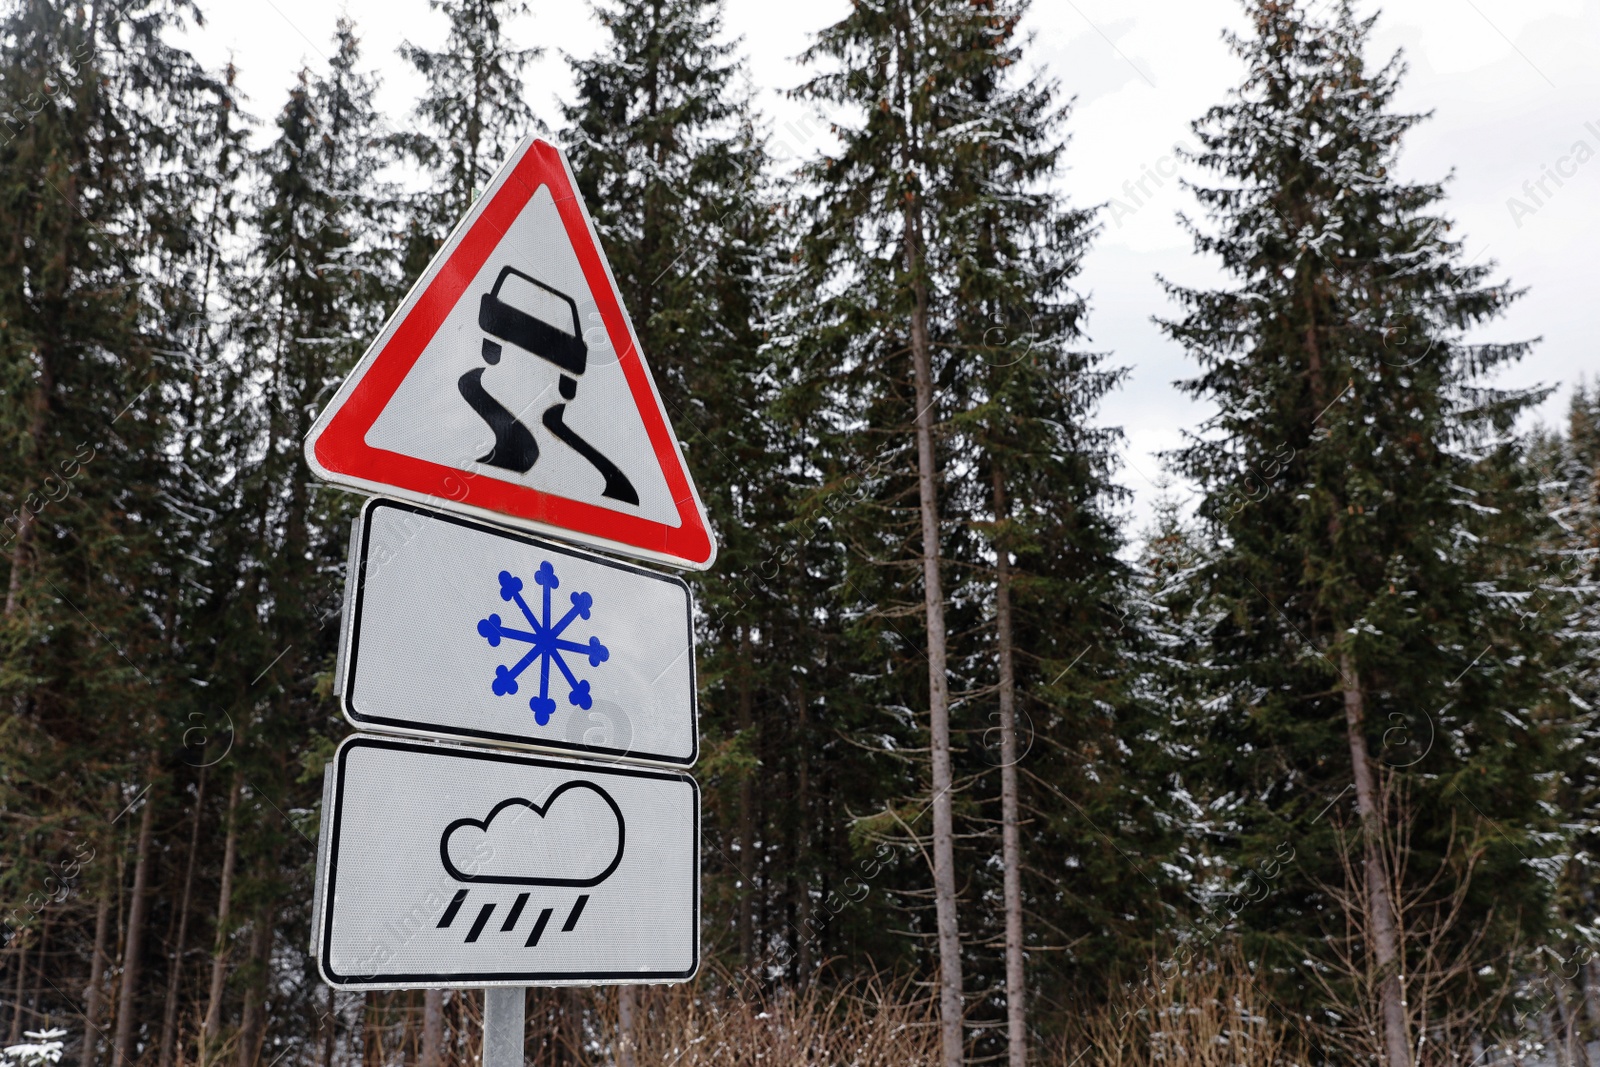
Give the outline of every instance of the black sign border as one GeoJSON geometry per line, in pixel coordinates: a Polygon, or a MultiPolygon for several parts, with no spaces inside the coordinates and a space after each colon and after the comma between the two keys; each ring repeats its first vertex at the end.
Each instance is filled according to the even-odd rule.
{"type": "Polygon", "coordinates": [[[681,577],[611,559],[596,553],[562,545],[540,537],[391,498],[377,497],[368,500],[357,519],[357,538],[346,579],[346,597],[354,599],[347,630],[340,703],[344,716],[357,728],[404,733],[408,736],[433,736],[508,745],[516,748],[573,753],[687,768],[697,763],[699,749],[697,656],[693,621],[694,599],[692,590],[681,577]],[[542,550],[679,585],[685,591],[686,625],[689,647],[690,732],[691,746],[687,758],[589,745],[562,740],[532,740],[525,736],[441,725],[357,711],[354,696],[372,517],[379,508],[389,508],[535,546],[542,550]]]}
{"type": "Polygon", "coordinates": [[[694,978],[700,966],[700,896],[701,796],[698,784],[691,775],[675,771],[542,758],[451,744],[357,735],[346,738],[335,755],[334,809],[331,821],[323,830],[331,833],[322,898],[322,915],[315,917],[321,925],[321,950],[317,956],[317,967],[326,984],[338,988],[480,988],[487,984],[560,986],[612,982],[621,984],[683,982],[694,978]],[[442,756],[572,770],[584,773],[687,782],[694,793],[694,840],[692,905],[693,959],[686,971],[476,972],[469,975],[414,973],[349,976],[335,973],[330,964],[333,924],[346,775],[345,766],[349,753],[361,747],[426,752],[442,756]]]}

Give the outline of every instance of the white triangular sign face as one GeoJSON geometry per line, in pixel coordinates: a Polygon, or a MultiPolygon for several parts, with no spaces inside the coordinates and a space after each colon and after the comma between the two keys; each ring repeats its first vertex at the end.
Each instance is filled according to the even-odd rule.
{"type": "Polygon", "coordinates": [[[313,471],[332,482],[473,514],[660,561],[705,569],[716,555],[707,520],[564,158],[551,144],[532,139],[515,152],[443,247],[309,433],[305,449],[313,471]]]}

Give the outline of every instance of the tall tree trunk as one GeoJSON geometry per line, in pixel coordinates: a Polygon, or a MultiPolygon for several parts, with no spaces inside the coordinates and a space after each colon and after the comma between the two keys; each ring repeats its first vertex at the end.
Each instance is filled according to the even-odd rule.
{"type": "Polygon", "coordinates": [[[637,987],[624,985],[618,987],[618,1029],[616,1067],[636,1067],[635,1049],[636,1045],[635,1030],[635,1022],[637,1002],[637,987]]]}
{"type": "Polygon", "coordinates": [[[236,773],[230,789],[226,820],[226,835],[215,922],[215,932],[206,1012],[199,1045],[199,1067],[206,1067],[220,1029],[223,991],[228,950],[232,887],[237,855],[237,810],[242,783],[236,773]]]}
{"type": "Polygon", "coordinates": [[[1027,1059],[1026,1010],[1017,763],[1020,759],[1016,725],[1015,682],[1009,541],[1006,530],[1010,515],[1001,463],[994,461],[992,473],[995,516],[1001,532],[996,541],[996,613],[1001,755],[1002,847],[1008,1054],[1008,1067],[1024,1067],[1027,1059]]]}
{"type": "Polygon", "coordinates": [[[1364,731],[1365,712],[1364,695],[1357,668],[1349,652],[1341,652],[1339,664],[1357,804],[1362,826],[1365,888],[1368,916],[1368,949],[1374,958],[1380,978],[1379,993],[1386,1067],[1410,1067],[1410,1046],[1402,975],[1397,918],[1382,857],[1383,835],[1376,787],[1364,731]]]}
{"type": "Polygon", "coordinates": [[[137,1057],[133,1046],[142,942],[146,913],[150,848],[155,804],[154,785],[156,768],[152,765],[149,771],[150,786],[141,815],[135,853],[135,866],[130,899],[112,1059],[112,1067],[133,1067],[137,1057]]]}
{"type": "Polygon", "coordinates": [[[439,989],[430,989],[424,992],[423,1024],[421,1040],[422,1044],[420,1060],[421,1067],[441,1067],[443,1032],[443,1001],[444,991],[439,989]]]}
{"type": "MultiPolygon", "coordinates": [[[[116,994],[115,961],[121,958],[126,936],[127,906],[127,865],[129,846],[133,839],[131,833],[120,843],[117,854],[115,879],[116,895],[113,904],[112,917],[115,924],[108,945],[107,962],[110,973],[107,980],[107,1016],[104,1029],[107,1039],[107,1054],[111,1054],[113,1050],[111,1042],[115,1031],[117,1006],[116,994]]],[[[127,826],[133,826],[131,820],[127,826]]]]}
{"type": "MultiPolygon", "coordinates": [[[[907,188],[904,197],[903,254],[912,300],[909,326],[914,385],[917,465],[929,679],[930,750],[933,870],[939,971],[940,1031],[944,1067],[959,1067],[963,1059],[963,989],[961,948],[958,925],[953,833],[953,774],[950,737],[947,641],[941,578],[941,527],[937,488],[938,473],[934,443],[934,390],[929,322],[929,295],[925,276],[925,247],[920,190],[907,188]]],[[[917,76],[914,18],[905,19],[897,64],[903,109],[909,109],[910,87],[917,76]]],[[[904,131],[902,170],[909,176],[920,171],[914,128],[904,131]]]]}
{"type": "Polygon", "coordinates": [[[797,684],[797,732],[800,742],[797,746],[797,789],[795,801],[798,823],[796,838],[800,887],[797,900],[796,929],[800,931],[798,958],[798,978],[802,986],[810,982],[815,956],[810,919],[812,910],[810,872],[814,871],[810,850],[810,809],[809,764],[810,743],[809,730],[809,701],[804,679],[802,674],[797,684]]]}
{"type": "Polygon", "coordinates": [[[1584,969],[1584,988],[1586,1006],[1590,1025],[1600,1031],[1600,960],[1590,959],[1584,969]]]}
{"type": "Polygon", "coordinates": [[[111,904],[109,897],[103,888],[96,909],[95,929],[89,978],[85,991],[84,1031],[81,1067],[94,1067],[99,1033],[99,1022],[111,904]]]}
{"type": "Polygon", "coordinates": [[[237,1051],[237,1067],[254,1067],[257,1061],[265,1029],[265,1004],[274,935],[274,907],[269,904],[260,909],[254,919],[249,956],[249,980],[246,985],[242,1009],[237,1051]]]}
{"type": "Polygon", "coordinates": [[[904,240],[906,264],[912,287],[911,343],[916,409],[915,414],[929,681],[934,886],[940,971],[940,1020],[943,1061],[946,1067],[958,1067],[963,1057],[963,1002],[961,950],[958,926],[953,837],[953,774],[950,737],[947,649],[941,574],[940,522],[937,491],[937,471],[933,439],[933,388],[927,286],[922,277],[923,264],[920,210],[915,199],[908,197],[904,240]]]}
{"type": "Polygon", "coordinates": [[[37,1019],[45,1014],[40,1011],[42,1004],[42,996],[46,980],[46,961],[48,937],[50,928],[51,912],[45,911],[42,916],[39,945],[36,955],[35,979],[33,987],[32,1010],[37,1019]]]}
{"type": "MultiPolygon", "coordinates": [[[[21,579],[33,533],[34,517],[33,513],[25,503],[11,555],[6,598],[4,606],[4,615],[8,617],[16,611],[20,603],[21,579]]],[[[22,498],[26,501],[31,491],[25,489],[22,498]]]]}
{"type": "Polygon", "coordinates": [[[172,947],[159,1049],[158,1067],[171,1067],[172,1063],[177,1021],[181,971],[186,943],[192,895],[193,879],[199,840],[207,769],[202,767],[198,776],[196,797],[193,813],[189,854],[187,859],[174,943],[172,947]]]}
{"type": "Polygon", "coordinates": [[[26,942],[20,933],[16,936],[13,952],[16,962],[16,978],[14,990],[13,1009],[8,1045],[15,1045],[21,1041],[23,1020],[26,968],[26,942]]]}
{"type": "MultiPolygon", "coordinates": [[[[753,952],[752,909],[753,905],[752,890],[755,867],[753,860],[754,846],[754,819],[753,770],[742,777],[739,788],[739,875],[742,882],[736,920],[740,957],[746,967],[754,966],[753,952]]],[[[748,626],[741,624],[739,631],[740,654],[739,661],[738,722],[741,738],[750,745],[753,715],[748,626]]]]}

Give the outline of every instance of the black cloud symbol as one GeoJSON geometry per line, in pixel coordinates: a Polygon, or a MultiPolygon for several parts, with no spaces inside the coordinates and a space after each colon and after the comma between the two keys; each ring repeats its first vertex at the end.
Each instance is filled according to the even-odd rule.
{"type": "MultiPolygon", "coordinates": [[[[625,823],[620,807],[603,788],[586,781],[569,781],[556,788],[541,805],[520,797],[514,797],[498,802],[482,821],[464,817],[447,825],[440,838],[440,854],[443,865],[452,878],[464,882],[541,886],[588,887],[601,883],[616,870],[622,859],[625,840],[625,823]],[[596,874],[584,877],[528,874],[472,873],[461,871],[451,857],[451,836],[468,827],[474,828],[491,841],[491,825],[508,808],[528,809],[541,820],[527,829],[523,847],[513,847],[509,841],[501,841],[507,858],[513,863],[527,855],[526,843],[543,834],[546,838],[570,835],[574,841],[590,845],[602,838],[603,829],[588,825],[563,826],[556,817],[546,821],[549,814],[563,795],[575,790],[591,792],[601,799],[615,818],[616,848],[608,864],[596,874]]],[[[549,849],[556,862],[580,863],[593,848],[549,849]]],[[[508,824],[502,824],[502,836],[509,838],[522,813],[515,813],[508,824]]],[[[485,866],[499,867],[500,849],[491,847],[485,866]]]]}

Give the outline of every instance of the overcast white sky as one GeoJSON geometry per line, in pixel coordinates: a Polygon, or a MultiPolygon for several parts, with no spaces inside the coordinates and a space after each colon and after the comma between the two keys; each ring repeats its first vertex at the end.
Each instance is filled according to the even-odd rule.
{"type": "MultiPolygon", "coordinates": [[[[1501,377],[1506,384],[1544,383],[1561,387],[1537,413],[1541,422],[1561,423],[1572,383],[1600,369],[1600,350],[1589,327],[1600,307],[1600,61],[1600,0],[1392,0],[1383,4],[1374,47],[1383,56],[1403,46],[1412,68],[1400,104],[1435,116],[1411,135],[1401,168],[1406,176],[1435,178],[1454,171],[1448,206],[1471,255],[1498,262],[1501,274],[1530,290],[1511,315],[1484,332],[1485,339],[1543,338],[1532,357],[1501,377]],[[1514,217],[1507,200],[1514,197],[1533,210],[1514,217]],[[1546,169],[1565,171],[1557,185],[1546,169]]],[[[1205,413],[1171,385],[1195,369],[1149,320],[1172,311],[1153,276],[1193,283],[1215,278],[1215,265],[1195,256],[1174,215],[1194,205],[1172,180],[1130,189],[1150,168],[1170,172],[1173,147],[1189,138],[1189,123],[1237,82],[1241,68],[1219,39],[1223,27],[1240,23],[1236,0],[1036,0],[1027,25],[1037,35],[1028,57],[1077,99],[1062,189],[1077,204],[1123,203],[1102,217],[1106,229],[1085,264],[1081,285],[1090,293],[1092,342],[1132,371],[1128,384],[1103,405],[1102,420],[1127,432],[1122,481],[1136,494],[1131,516],[1141,525],[1149,515],[1163,469],[1156,453],[1175,446],[1205,413]]],[[[231,0],[207,5],[208,26],[191,34],[190,44],[202,61],[216,65],[233,58],[253,114],[270,121],[302,64],[321,65],[338,16],[345,13],[357,23],[368,63],[383,75],[379,105],[393,127],[403,128],[421,84],[395,51],[402,39],[437,46],[445,21],[422,0],[231,0]]],[[[791,4],[763,0],[727,0],[726,26],[741,39],[757,101],[772,123],[774,142],[803,157],[815,148],[794,125],[805,113],[783,93],[805,76],[793,59],[817,29],[843,15],[849,0],[791,4]]],[[[541,116],[554,124],[556,99],[570,96],[572,84],[562,53],[588,54],[602,37],[586,3],[531,1],[533,14],[509,27],[516,42],[548,50],[527,72],[526,98],[541,116]]]]}

